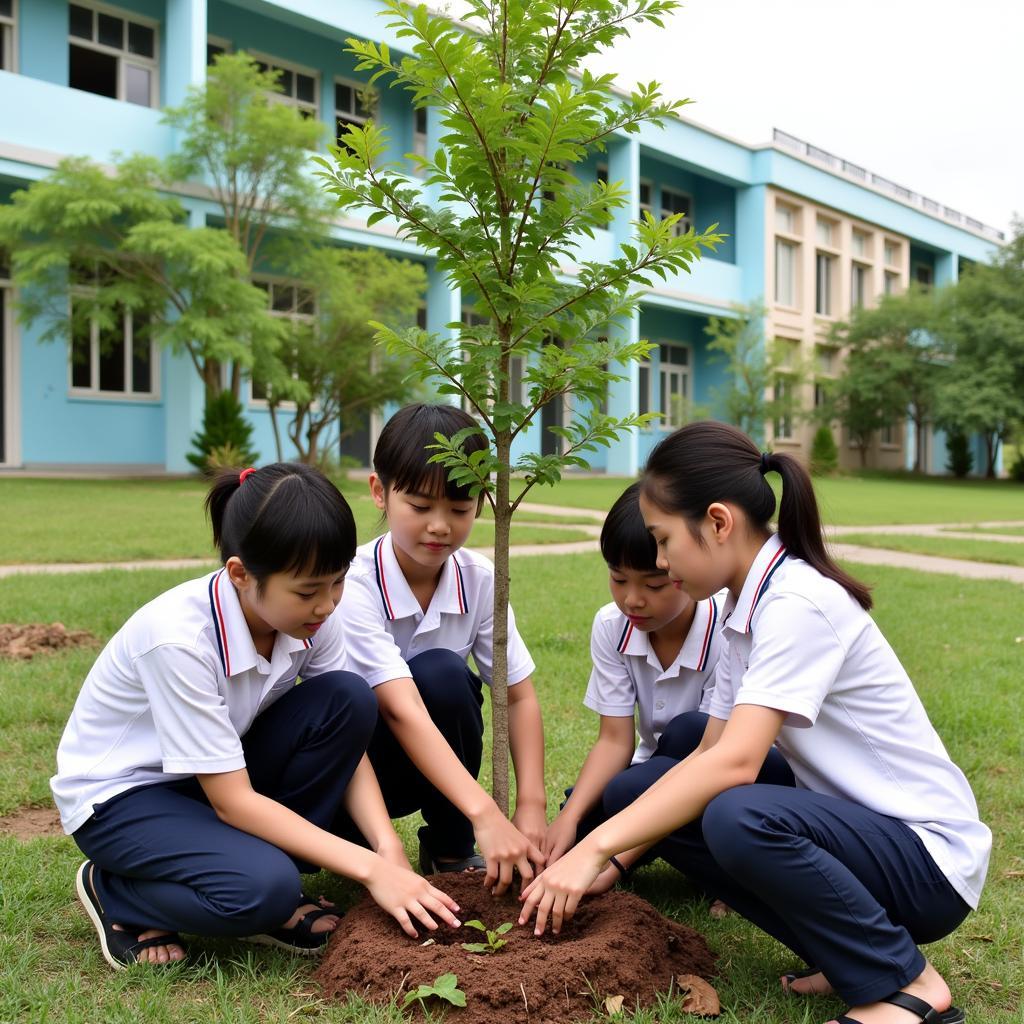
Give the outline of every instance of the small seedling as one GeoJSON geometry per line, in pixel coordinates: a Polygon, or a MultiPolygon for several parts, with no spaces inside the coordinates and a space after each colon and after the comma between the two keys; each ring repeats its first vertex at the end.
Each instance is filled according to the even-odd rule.
{"type": "Polygon", "coordinates": [[[436,978],[432,985],[420,984],[416,990],[407,993],[403,1004],[403,1009],[418,1000],[426,1016],[426,999],[433,998],[444,1000],[458,1007],[466,1007],[466,996],[464,992],[457,988],[457,976],[453,973],[447,973],[436,978]]]}
{"type": "Polygon", "coordinates": [[[485,933],[487,942],[474,943],[462,943],[462,948],[470,952],[495,954],[507,944],[507,940],[500,938],[513,927],[513,922],[505,922],[498,926],[496,930],[490,931],[479,919],[465,922],[465,927],[470,927],[485,933]]]}

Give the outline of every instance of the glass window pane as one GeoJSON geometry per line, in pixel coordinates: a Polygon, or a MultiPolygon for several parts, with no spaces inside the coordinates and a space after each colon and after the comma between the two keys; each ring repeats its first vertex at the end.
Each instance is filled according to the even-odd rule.
{"type": "Polygon", "coordinates": [[[151,27],[129,22],[128,27],[128,50],[132,53],[151,58],[155,56],[155,33],[151,27]]]}
{"type": "Polygon", "coordinates": [[[90,325],[79,321],[74,323],[72,333],[71,356],[72,386],[78,388],[91,388],[91,352],[90,325]]]}
{"type": "Polygon", "coordinates": [[[133,316],[132,384],[131,390],[136,393],[152,393],[152,348],[149,333],[149,319],[143,314],[136,312],[133,316]]]}
{"type": "Polygon", "coordinates": [[[427,130],[427,112],[426,108],[420,108],[415,111],[415,131],[420,134],[426,134],[427,130]]]}
{"type": "Polygon", "coordinates": [[[124,49],[124,21],[120,18],[98,12],[97,16],[98,26],[98,43],[118,49],[124,49]]]}
{"type": "Polygon", "coordinates": [[[125,392],[125,345],[123,323],[123,317],[118,317],[116,324],[101,333],[99,341],[99,389],[102,391],[125,392]]]}
{"type": "Polygon", "coordinates": [[[216,44],[209,43],[207,46],[207,66],[214,66],[217,57],[225,52],[225,48],[216,44]]]}
{"type": "Polygon", "coordinates": [[[638,408],[638,414],[647,414],[650,410],[650,367],[642,364],[639,368],[638,385],[639,383],[638,408]]]}
{"type": "Polygon", "coordinates": [[[151,70],[126,63],[124,67],[125,89],[125,99],[131,103],[146,107],[150,106],[151,96],[151,70]]]}
{"type": "Polygon", "coordinates": [[[112,55],[72,45],[69,48],[69,85],[74,88],[117,99],[117,68],[118,58],[112,55]]]}
{"type": "Polygon", "coordinates": [[[315,297],[312,291],[303,289],[297,291],[296,308],[298,313],[308,315],[314,315],[316,311],[315,297]]]}
{"type": "Polygon", "coordinates": [[[0,16],[11,18],[13,17],[13,0],[0,0],[0,16]]]}
{"type": "Polygon", "coordinates": [[[69,8],[69,34],[75,37],[92,40],[93,36],[93,11],[73,4],[69,8]]]}
{"type": "Polygon", "coordinates": [[[310,76],[299,73],[296,76],[296,98],[303,102],[315,103],[315,79],[310,76]]]}
{"type": "Polygon", "coordinates": [[[285,69],[281,69],[278,79],[279,88],[283,94],[290,97],[294,95],[294,76],[292,71],[285,69]]]}
{"type": "Polygon", "coordinates": [[[272,291],[272,310],[280,312],[291,312],[294,307],[294,289],[292,286],[283,284],[274,284],[272,291]]]}
{"type": "Polygon", "coordinates": [[[353,108],[353,91],[350,86],[340,83],[335,83],[335,107],[337,111],[352,112],[353,108]]]}

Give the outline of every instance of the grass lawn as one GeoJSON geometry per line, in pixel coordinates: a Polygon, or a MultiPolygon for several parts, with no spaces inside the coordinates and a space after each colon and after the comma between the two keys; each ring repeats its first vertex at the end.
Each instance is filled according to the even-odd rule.
{"type": "MultiPolygon", "coordinates": [[[[825,523],[845,525],[877,525],[891,523],[959,523],[1024,519],[1024,485],[1007,481],[957,480],[942,478],[917,478],[906,476],[865,475],[815,478],[815,485],[825,523]]],[[[574,478],[570,476],[553,487],[534,487],[529,494],[533,503],[565,505],[571,507],[607,510],[632,480],[625,477],[600,477],[574,478]]],[[[767,477],[778,493],[781,481],[775,473],[767,477]]]]}
{"type": "MultiPolygon", "coordinates": [[[[0,564],[43,562],[90,562],[209,557],[213,555],[209,528],[203,509],[206,488],[200,480],[99,480],[9,479],[0,481],[0,564]]],[[[590,520],[520,513],[513,525],[513,543],[530,544],[559,543],[589,539],[587,532],[531,525],[536,522],[569,526],[590,520]]],[[[342,487],[353,510],[361,543],[385,530],[362,481],[345,481],[342,487]]],[[[489,516],[482,516],[472,535],[472,544],[482,548],[493,546],[493,528],[489,516]]]]}
{"type": "MultiPolygon", "coordinates": [[[[973,1021],[1020,1024],[1024,976],[1020,953],[1024,935],[1024,796],[1020,784],[1024,738],[1024,645],[1019,644],[1021,589],[1006,583],[964,580],[878,567],[853,568],[875,587],[878,621],[911,673],[949,750],[971,779],[984,816],[997,838],[982,908],[952,937],[927,949],[973,1021]]],[[[267,949],[194,939],[191,963],[170,969],[146,968],[116,974],[102,961],[92,928],[73,897],[73,872],[81,856],[68,838],[44,838],[25,843],[0,835],[3,880],[0,889],[0,1022],[138,1024],[245,1024],[268,1021],[365,1022],[399,1020],[358,1001],[332,1006],[319,1002],[307,963],[267,949]]],[[[536,679],[545,714],[549,800],[552,811],[596,734],[597,717],[580,706],[589,670],[587,649],[592,612],[607,599],[606,576],[598,555],[530,559],[516,575],[513,597],[521,627],[539,667],[536,679]]],[[[662,864],[638,872],[634,888],[673,916],[704,931],[721,956],[719,985],[725,1024],[819,1024],[841,1009],[834,999],[800,1000],[782,996],[776,979],[796,958],[735,915],[714,921],[683,879],[662,864]]],[[[56,743],[95,651],[81,650],[0,665],[0,814],[47,799],[56,743]]],[[[150,570],[55,577],[13,577],[0,581],[0,621],[60,621],[107,638],[139,604],[190,574],[150,570]]],[[[311,885],[346,902],[358,897],[357,887],[323,875],[311,885]]],[[[693,1020],[674,1011],[657,1019],[672,1024],[693,1020]]],[[[624,1022],[653,1024],[653,1016],[626,1016],[624,1022]]],[[[402,831],[410,838],[416,822],[407,818],[402,831]]]]}
{"type": "Polygon", "coordinates": [[[840,533],[835,538],[836,542],[957,559],[1020,566],[1024,566],[1024,544],[1017,543],[942,537],[933,535],[919,536],[900,534],[876,534],[840,533]]]}

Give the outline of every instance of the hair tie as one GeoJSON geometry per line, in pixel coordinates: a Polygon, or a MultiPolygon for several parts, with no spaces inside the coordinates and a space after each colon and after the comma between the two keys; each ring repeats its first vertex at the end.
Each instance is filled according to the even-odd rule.
{"type": "Polygon", "coordinates": [[[764,475],[770,471],[770,464],[771,452],[763,451],[760,456],[760,460],[759,469],[761,474],[764,475]]]}
{"type": "Polygon", "coordinates": [[[243,484],[248,477],[256,472],[256,469],[253,467],[249,467],[242,470],[239,474],[239,485],[243,484]]]}

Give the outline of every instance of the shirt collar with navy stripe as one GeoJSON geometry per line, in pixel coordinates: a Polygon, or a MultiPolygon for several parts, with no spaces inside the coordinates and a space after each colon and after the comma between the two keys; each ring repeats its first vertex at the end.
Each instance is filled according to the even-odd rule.
{"type": "MultiPolygon", "coordinates": [[[[718,623],[718,609],[713,597],[697,602],[693,620],[674,663],[691,670],[702,671],[707,667],[715,629],[718,623]]],[[[646,657],[649,661],[653,655],[649,633],[636,628],[622,615],[623,626],[617,643],[618,653],[646,657]]]]}
{"type": "MultiPolygon", "coordinates": [[[[374,567],[374,577],[384,616],[391,621],[412,616],[420,616],[424,614],[418,600],[412,591],[399,564],[395,553],[391,533],[386,533],[374,543],[372,551],[374,567]]],[[[455,553],[447,557],[430,604],[430,610],[452,614],[465,614],[468,610],[463,567],[455,553]]]]}
{"type": "MultiPolygon", "coordinates": [[[[257,667],[260,659],[238,598],[238,594],[225,569],[221,569],[211,575],[208,586],[210,606],[218,655],[225,675],[229,678],[257,667]]],[[[279,632],[275,640],[274,654],[280,649],[289,654],[308,649],[313,646],[313,638],[299,639],[279,632]]]]}
{"type": "Polygon", "coordinates": [[[731,609],[725,620],[724,627],[736,633],[749,633],[755,611],[770,587],[774,576],[787,557],[787,551],[777,535],[772,535],[764,544],[755,558],[747,575],[738,599],[733,603],[731,597],[729,603],[731,609]]]}

